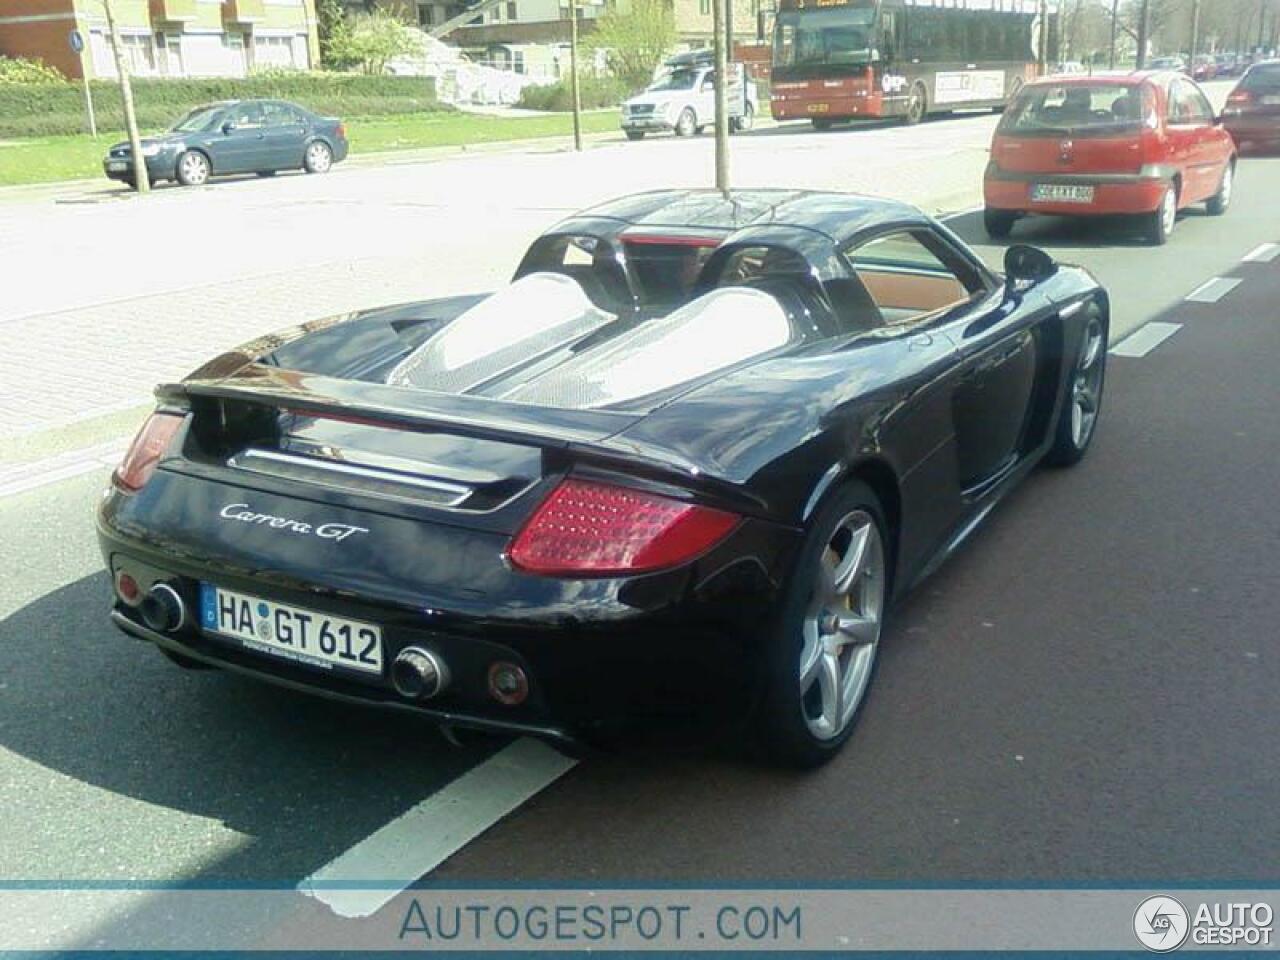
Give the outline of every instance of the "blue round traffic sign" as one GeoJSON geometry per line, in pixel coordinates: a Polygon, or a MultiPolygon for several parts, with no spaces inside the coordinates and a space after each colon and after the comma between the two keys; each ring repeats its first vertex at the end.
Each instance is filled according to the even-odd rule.
{"type": "Polygon", "coordinates": [[[82,52],[84,48],[84,40],[82,35],[78,29],[72,29],[68,36],[68,40],[70,47],[73,52],[78,54],[82,52]]]}

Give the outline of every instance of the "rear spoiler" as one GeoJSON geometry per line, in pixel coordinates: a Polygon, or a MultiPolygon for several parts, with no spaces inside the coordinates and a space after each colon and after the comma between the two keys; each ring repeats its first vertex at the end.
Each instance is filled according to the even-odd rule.
{"type": "Polygon", "coordinates": [[[297,411],[306,414],[363,420],[407,430],[444,432],[457,435],[563,451],[586,463],[624,467],[628,473],[710,492],[747,510],[761,505],[736,486],[707,474],[707,468],[673,452],[662,451],[659,456],[648,456],[608,441],[644,418],[644,414],[599,410],[574,410],[532,405],[475,396],[451,394],[336,378],[252,363],[226,378],[196,379],[160,385],[154,392],[159,403],[187,407],[191,398],[227,400],[297,411]]]}

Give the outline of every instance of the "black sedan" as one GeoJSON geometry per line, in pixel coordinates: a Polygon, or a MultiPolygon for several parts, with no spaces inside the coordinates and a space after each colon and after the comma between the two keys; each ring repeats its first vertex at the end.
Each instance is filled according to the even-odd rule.
{"type": "MultiPolygon", "coordinates": [[[[344,124],[336,118],[320,117],[293,103],[275,100],[242,100],[209,104],[192,110],[165,134],[140,141],[151,182],[170,180],[189,186],[202,185],[214,175],[256,173],[265,177],[281,170],[304,170],[309,173],[324,173],[347,157],[349,148],[344,124]]],[[[112,146],[103,161],[104,170],[108,178],[134,185],[135,176],[131,145],[126,141],[112,146]]]]}
{"type": "Polygon", "coordinates": [[[870,683],[889,605],[956,549],[1000,498],[1041,461],[1071,465],[1087,451],[1099,415],[1108,335],[1109,297],[1089,275],[1029,247],[1010,248],[1004,277],[992,273],[947,228],[908,205],[858,196],[775,191],[663,192],[632,196],[574,215],[533,242],[509,286],[489,295],[451,297],[313,322],[248,343],[157,392],[159,403],[115,474],[97,515],[102,548],[115,586],[114,623],[189,667],[213,665],[331,697],[422,712],[444,723],[586,741],[613,723],[708,708],[752,711],[761,744],[789,763],[822,763],[847,740],[870,683]]]}

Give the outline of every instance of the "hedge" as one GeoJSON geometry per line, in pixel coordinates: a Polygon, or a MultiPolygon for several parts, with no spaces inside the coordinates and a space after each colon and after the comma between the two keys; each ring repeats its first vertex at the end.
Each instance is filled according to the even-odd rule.
{"type": "MultiPolygon", "coordinates": [[[[517,105],[525,109],[562,112],[572,110],[572,94],[568,81],[562,79],[554,83],[531,85],[523,88],[517,105]]],[[[579,96],[582,109],[594,109],[616,106],[631,95],[626,86],[621,80],[611,77],[584,76],[580,80],[579,96]]]]}
{"type": "MultiPolygon", "coordinates": [[[[427,78],[340,74],[280,72],[243,78],[177,79],[134,78],[133,86],[140,128],[147,132],[167,128],[191,108],[210,101],[261,97],[287,99],[318,113],[352,118],[446,110],[436,101],[433,81],[427,78]]],[[[81,84],[0,84],[0,139],[82,133],[86,122],[81,84]]],[[[113,81],[93,81],[92,86],[99,127],[105,130],[123,130],[123,113],[118,85],[113,81]]]]}

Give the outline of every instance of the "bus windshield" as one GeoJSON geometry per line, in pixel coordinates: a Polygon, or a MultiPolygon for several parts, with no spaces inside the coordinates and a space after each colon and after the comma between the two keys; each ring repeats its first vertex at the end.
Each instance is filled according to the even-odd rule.
{"type": "Polygon", "coordinates": [[[776,19],[773,63],[775,67],[866,65],[873,60],[874,38],[874,8],[841,7],[813,10],[779,12],[776,19]]]}

